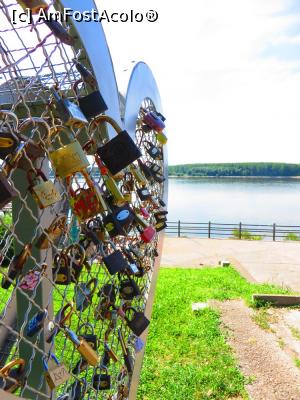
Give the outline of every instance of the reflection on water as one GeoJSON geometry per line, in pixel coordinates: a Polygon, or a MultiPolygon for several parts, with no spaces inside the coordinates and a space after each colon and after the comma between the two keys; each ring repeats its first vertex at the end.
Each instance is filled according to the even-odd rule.
{"type": "Polygon", "coordinates": [[[210,220],[214,222],[233,223],[240,222],[254,224],[267,224],[275,222],[280,225],[300,225],[300,179],[288,179],[230,178],[199,178],[191,179],[169,178],[169,221],[175,221],[179,219],[183,221],[206,222],[210,220]]]}

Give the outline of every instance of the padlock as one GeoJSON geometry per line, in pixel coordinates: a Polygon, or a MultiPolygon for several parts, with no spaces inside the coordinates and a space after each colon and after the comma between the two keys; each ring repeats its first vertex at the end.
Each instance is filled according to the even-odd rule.
{"type": "Polygon", "coordinates": [[[7,392],[11,393],[15,393],[19,387],[21,387],[25,382],[25,359],[17,359],[10,362],[6,365],[0,369],[0,388],[7,392]],[[17,366],[19,368],[13,368],[17,366]]]}
{"type": "Polygon", "coordinates": [[[94,350],[97,350],[98,348],[98,343],[99,341],[97,336],[95,333],[93,325],[90,323],[84,323],[78,327],[77,333],[79,338],[83,338],[94,350]],[[87,333],[87,330],[90,329],[91,333],[87,333]],[[85,329],[84,333],[82,333],[83,328],[85,329]]]}
{"type": "Polygon", "coordinates": [[[61,236],[63,232],[66,228],[67,216],[65,215],[58,215],[54,220],[49,227],[49,228],[44,229],[44,231],[38,239],[35,245],[37,248],[41,249],[45,249],[49,248],[54,241],[61,236]]]}
{"type": "Polygon", "coordinates": [[[145,112],[143,118],[143,123],[145,124],[157,132],[159,132],[163,131],[164,128],[165,130],[165,125],[164,121],[165,119],[161,114],[154,111],[148,111],[150,112],[145,112]]]}
{"type": "Polygon", "coordinates": [[[112,238],[119,235],[122,236],[126,236],[130,230],[133,221],[135,216],[133,210],[126,203],[125,205],[121,207],[113,206],[111,212],[107,214],[107,215],[103,217],[103,224],[108,233],[112,238]]]}
{"type": "Polygon", "coordinates": [[[120,328],[118,328],[118,338],[121,345],[122,350],[123,354],[123,357],[126,369],[127,369],[128,374],[132,374],[133,372],[134,365],[134,361],[127,346],[126,346],[122,332],[120,328]]]}
{"type": "Polygon", "coordinates": [[[148,222],[143,219],[140,215],[136,213],[135,216],[135,220],[138,225],[137,224],[137,228],[141,235],[141,239],[146,243],[149,243],[153,241],[156,235],[156,231],[154,227],[153,226],[148,224],[148,222]]]}
{"type": "Polygon", "coordinates": [[[13,280],[17,279],[21,273],[22,270],[24,266],[31,254],[31,250],[32,246],[31,244],[27,244],[19,254],[13,258],[9,266],[7,274],[7,277],[3,276],[2,282],[1,285],[3,289],[8,289],[10,286],[13,280]]]}
{"type": "Polygon", "coordinates": [[[80,128],[88,125],[88,121],[82,112],[79,106],[67,99],[63,99],[55,89],[56,88],[51,88],[51,91],[56,102],[56,108],[60,118],[64,124],[64,125],[68,126],[72,126],[76,128],[80,128]]]}
{"type": "Polygon", "coordinates": [[[118,272],[119,272],[128,268],[128,264],[120,250],[117,250],[115,244],[112,242],[108,242],[114,251],[109,254],[106,254],[104,248],[103,244],[101,248],[101,253],[103,261],[108,271],[112,276],[118,272]]]}
{"type": "Polygon", "coordinates": [[[6,173],[5,169],[2,171],[0,171],[0,210],[13,200],[17,196],[17,192],[16,191],[13,187],[6,175],[6,173]]]}
{"type": "MultiPolygon", "coordinates": [[[[124,186],[127,191],[134,191],[135,185],[135,178],[132,172],[126,172],[124,176],[123,183],[124,186]]],[[[132,167],[135,171],[135,167],[134,164],[131,164],[129,168],[131,171],[132,167]]]]}
{"type": "Polygon", "coordinates": [[[127,300],[132,300],[136,297],[141,295],[141,292],[137,284],[129,275],[126,280],[121,280],[119,288],[119,296],[124,300],[129,301],[127,300]]]}
{"type": "Polygon", "coordinates": [[[162,221],[157,223],[156,222],[155,226],[154,226],[157,233],[162,231],[162,230],[166,229],[168,225],[167,226],[166,222],[162,221]]]}
{"type": "Polygon", "coordinates": [[[86,225],[86,226],[83,227],[83,231],[87,238],[93,241],[93,242],[96,246],[100,245],[103,241],[107,240],[105,228],[104,227],[102,221],[98,216],[97,218],[93,218],[88,221],[86,225]]]}
{"type": "Polygon", "coordinates": [[[95,372],[97,372],[97,369],[103,370],[105,371],[105,373],[95,374],[94,374],[92,382],[92,385],[94,389],[102,391],[103,390],[109,390],[111,387],[111,377],[108,373],[108,371],[106,367],[102,366],[103,367],[98,367],[95,372]]]}
{"type": "Polygon", "coordinates": [[[43,209],[49,206],[54,204],[62,199],[60,194],[52,181],[48,180],[42,171],[38,169],[36,172],[30,169],[27,173],[27,178],[30,184],[29,189],[30,192],[37,203],[40,209],[43,209]],[[42,182],[36,183],[33,181],[37,178],[42,178],[42,182]],[[32,178],[32,173],[36,175],[36,178],[32,178]]]}
{"type": "Polygon", "coordinates": [[[161,173],[162,170],[160,166],[159,165],[152,162],[146,162],[147,167],[149,168],[153,175],[159,173],[161,173]]]}
{"type": "Polygon", "coordinates": [[[167,221],[167,217],[166,217],[168,213],[168,211],[164,210],[160,210],[153,213],[154,218],[155,216],[156,222],[165,222],[167,221]]]}
{"type": "MultiPolygon", "coordinates": [[[[61,144],[61,147],[55,150],[49,152],[49,157],[52,163],[56,173],[60,178],[65,178],[72,175],[77,172],[83,171],[89,166],[89,162],[80,144],[75,137],[71,140],[70,136],[72,132],[61,126],[59,126],[52,130],[49,139],[50,143],[53,135],[57,135],[60,132],[64,132],[67,136],[70,143],[63,145],[61,144]]],[[[61,143],[61,139],[59,136],[59,141],[61,143]]]]}
{"type": "Polygon", "coordinates": [[[97,287],[98,282],[96,278],[92,278],[88,283],[81,283],[75,286],[74,291],[76,310],[82,312],[88,307],[90,302],[91,302],[93,295],[97,287]]]}
{"type": "Polygon", "coordinates": [[[37,269],[34,269],[27,272],[25,276],[23,276],[18,285],[19,288],[25,291],[34,291],[38,285],[41,281],[43,276],[44,276],[47,269],[47,264],[42,264],[41,268],[37,267],[37,269]]]}
{"type": "Polygon", "coordinates": [[[70,375],[66,367],[63,363],[60,363],[56,356],[55,356],[52,352],[50,356],[53,361],[57,364],[53,367],[52,366],[49,370],[48,363],[45,359],[43,359],[43,363],[45,371],[44,375],[47,383],[51,390],[52,390],[56,388],[67,381],[70,377],[70,375]]]}
{"type": "Polygon", "coordinates": [[[63,43],[70,46],[74,46],[75,42],[74,38],[71,36],[63,26],[63,25],[58,22],[55,18],[53,18],[51,14],[48,14],[47,19],[44,19],[44,22],[52,32],[54,35],[56,37],[63,43]]]}
{"type": "Polygon", "coordinates": [[[74,63],[77,70],[81,76],[83,82],[87,84],[93,89],[95,89],[97,86],[97,81],[96,79],[90,70],[84,65],[74,58],[72,61],[74,63]]]}
{"type": "Polygon", "coordinates": [[[106,203],[102,195],[98,186],[92,179],[87,172],[81,171],[82,176],[83,176],[88,187],[87,188],[81,187],[75,190],[72,188],[71,177],[67,177],[66,181],[70,195],[70,204],[72,208],[73,212],[81,222],[96,216],[97,214],[102,213],[108,210],[106,203]]]}
{"type": "Polygon", "coordinates": [[[0,110],[0,118],[4,120],[0,123],[0,159],[5,160],[7,156],[13,153],[17,148],[20,142],[18,135],[18,124],[19,122],[17,116],[13,112],[6,110],[0,110]]]}
{"type": "Polygon", "coordinates": [[[150,197],[151,199],[151,194],[147,188],[145,187],[141,188],[137,188],[136,191],[141,201],[145,201],[149,199],[150,197]]]}
{"type": "Polygon", "coordinates": [[[156,135],[156,137],[157,141],[163,145],[165,145],[167,143],[168,139],[166,135],[165,136],[164,132],[158,132],[156,135]]]}
{"type": "Polygon", "coordinates": [[[138,353],[142,351],[144,349],[145,345],[144,341],[139,337],[133,334],[129,336],[129,343],[133,346],[136,353],[138,353]]]}
{"type": "Polygon", "coordinates": [[[77,243],[69,246],[66,250],[56,254],[54,258],[54,263],[53,274],[56,284],[63,285],[67,285],[72,282],[77,283],[82,270],[84,265],[89,270],[89,265],[85,262],[85,258],[86,258],[84,249],[77,243]]]}
{"type": "Polygon", "coordinates": [[[153,160],[163,160],[163,154],[161,150],[162,149],[160,149],[152,143],[146,140],[143,143],[146,151],[153,160]]]}
{"type": "Polygon", "coordinates": [[[76,334],[68,328],[65,328],[65,333],[66,331],[67,336],[73,343],[78,351],[81,355],[89,364],[90,365],[94,366],[94,367],[98,365],[100,361],[100,357],[99,356],[93,348],[83,339],[80,340],[76,334]]]}
{"type": "Polygon", "coordinates": [[[128,190],[126,186],[124,185],[122,185],[121,188],[121,192],[125,201],[126,202],[130,204],[133,202],[133,192],[128,190]]]}
{"type": "Polygon", "coordinates": [[[107,304],[112,305],[114,305],[116,300],[116,289],[115,285],[111,284],[106,284],[102,286],[97,295],[100,297],[100,301],[102,302],[104,300],[107,304]]]}
{"type": "Polygon", "coordinates": [[[102,175],[103,181],[104,181],[104,185],[111,195],[113,199],[115,205],[120,205],[120,206],[126,203],[125,197],[124,196],[122,192],[119,188],[113,177],[112,177],[108,175],[102,175]]]}
{"type": "Polygon", "coordinates": [[[139,268],[138,264],[140,264],[135,260],[134,260],[130,253],[129,247],[128,249],[124,248],[123,250],[124,254],[126,257],[128,261],[129,265],[129,269],[132,274],[137,275],[139,274],[139,268]]]}
{"type": "Polygon", "coordinates": [[[36,314],[28,323],[26,330],[26,336],[31,337],[32,337],[41,330],[43,329],[44,322],[48,315],[48,312],[45,308],[45,310],[36,314]]]}
{"type": "Polygon", "coordinates": [[[118,135],[102,146],[98,148],[97,153],[113,175],[116,174],[136,160],[142,155],[139,149],[130,136],[127,132],[122,130],[116,122],[111,118],[107,116],[103,115],[96,118],[93,122],[95,124],[107,122],[113,127],[117,134],[118,135]]]}
{"type": "MultiPolygon", "coordinates": [[[[74,89],[78,97],[78,101],[80,108],[87,119],[88,120],[90,120],[98,115],[103,113],[108,110],[108,108],[99,90],[95,90],[87,95],[85,96],[78,96],[77,92],[78,88],[78,85],[83,81],[81,80],[77,80],[74,85],[74,89]]],[[[77,69],[78,69],[78,65],[76,64],[77,69]]],[[[78,63],[79,64],[83,67],[82,64],[78,63]]],[[[94,85],[93,90],[95,87],[94,85]]]]}
{"type": "Polygon", "coordinates": [[[133,164],[131,164],[129,168],[137,183],[139,184],[143,187],[147,185],[147,179],[143,173],[140,168],[138,168],[133,164]]]}
{"type": "Polygon", "coordinates": [[[17,1],[25,11],[27,9],[29,8],[31,10],[32,14],[37,14],[41,11],[39,10],[46,10],[49,8],[49,4],[44,0],[17,0],[17,1]]]}
{"type": "Polygon", "coordinates": [[[137,311],[132,307],[128,307],[125,311],[125,320],[127,323],[128,327],[132,330],[135,335],[140,336],[146,329],[149,326],[150,322],[145,316],[143,312],[137,311]],[[129,310],[133,312],[133,316],[130,318],[127,317],[126,314],[129,310]]]}
{"type": "Polygon", "coordinates": [[[145,207],[141,207],[139,210],[139,211],[143,217],[147,219],[150,218],[150,214],[147,208],[145,207]]]}
{"type": "MultiPolygon", "coordinates": [[[[87,391],[88,386],[86,380],[84,379],[76,379],[74,383],[67,389],[68,393],[67,398],[66,400],[83,400],[85,395],[87,391]]],[[[64,400],[66,399],[61,399],[64,400]]]]}
{"type": "Polygon", "coordinates": [[[63,328],[69,320],[69,324],[71,321],[71,317],[74,311],[74,306],[73,302],[69,302],[59,310],[55,317],[55,318],[54,322],[51,321],[48,325],[48,330],[46,333],[46,342],[50,344],[55,337],[60,331],[59,327],[60,328],[63,328]]]}
{"type": "Polygon", "coordinates": [[[146,164],[140,160],[138,160],[138,164],[140,169],[143,173],[147,180],[151,182],[153,179],[153,174],[151,170],[146,164]]]}

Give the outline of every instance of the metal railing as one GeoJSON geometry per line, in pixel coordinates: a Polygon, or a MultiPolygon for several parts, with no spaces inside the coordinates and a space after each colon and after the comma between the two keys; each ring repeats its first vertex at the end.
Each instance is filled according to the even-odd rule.
{"type": "Polygon", "coordinates": [[[209,221],[204,223],[200,222],[187,222],[179,220],[169,222],[165,232],[168,236],[187,237],[219,238],[226,238],[252,240],[294,240],[292,241],[300,240],[300,226],[278,225],[276,223],[270,224],[248,224],[240,222],[235,224],[223,223],[217,223],[209,221]]]}

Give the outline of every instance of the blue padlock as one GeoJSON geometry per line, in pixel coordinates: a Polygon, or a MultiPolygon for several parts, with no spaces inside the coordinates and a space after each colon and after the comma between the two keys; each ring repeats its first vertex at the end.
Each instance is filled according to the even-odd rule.
{"type": "Polygon", "coordinates": [[[28,325],[26,331],[26,336],[31,337],[33,336],[43,328],[43,325],[45,320],[48,315],[48,314],[47,310],[43,310],[45,311],[36,314],[28,323],[28,325]]]}

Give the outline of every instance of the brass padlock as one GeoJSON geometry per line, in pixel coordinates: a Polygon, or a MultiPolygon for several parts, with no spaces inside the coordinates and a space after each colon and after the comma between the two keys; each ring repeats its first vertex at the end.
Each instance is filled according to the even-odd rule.
{"type": "Polygon", "coordinates": [[[108,175],[103,175],[104,184],[107,189],[113,198],[114,200],[114,204],[118,205],[120,206],[127,202],[126,201],[122,192],[118,186],[114,178],[108,175]]]}
{"type": "Polygon", "coordinates": [[[66,228],[67,216],[63,215],[59,215],[59,216],[54,219],[54,220],[48,228],[44,229],[44,231],[38,239],[35,245],[37,248],[42,249],[46,249],[50,247],[54,240],[58,238],[63,232],[66,228]]]}
{"type": "Polygon", "coordinates": [[[51,353],[51,357],[54,361],[56,365],[53,367],[48,368],[47,360],[43,359],[44,368],[46,372],[45,373],[45,378],[49,387],[52,390],[64,383],[70,378],[70,375],[65,365],[64,364],[59,362],[55,355],[51,353]]]}
{"type": "Polygon", "coordinates": [[[89,162],[86,156],[82,147],[73,134],[73,133],[62,126],[60,126],[53,129],[52,128],[49,138],[50,145],[51,144],[53,135],[57,136],[56,139],[59,139],[60,145],[61,147],[56,150],[50,150],[49,155],[51,161],[55,169],[56,175],[62,178],[65,178],[77,172],[83,171],[85,169],[89,166],[89,162]],[[61,141],[60,132],[64,132],[68,139],[69,143],[63,145],[61,141]],[[73,140],[71,139],[70,135],[73,135],[73,140]]]}
{"type": "Polygon", "coordinates": [[[49,206],[54,204],[62,199],[60,194],[52,181],[48,180],[42,171],[38,169],[35,174],[35,170],[28,170],[27,177],[30,184],[29,190],[41,210],[49,206]],[[37,178],[41,178],[42,182],[35,184],[34,181],[37,178]],[[33,178],[32,173],[36,175],[36,178],[33,178]]]}
{"type": "Polygon", "coordinates": [[[100,361],[100,357],[92,347],[83,339],[80,340],[77,335],[73,331],[68,328],[65,328],[65,332],[67,333],[67,337],[72,341],[78,351],[81,355],[90,365],[94,367],[98,365],[100,361]]]}
{"type": "Polygon", "coordinates": [[[0,159],[5,160],[6,157],[11,154],[15,151],[19,143],[19,138],[17,133],[18,131],[18,119],[15,113],[5,110],[0,110],[0,119],[2,120],[0,126],[0,159]]]}
{"type": "Polygon", "coordinates": [[[25,376],[25,360],[23,359],[17,359],[10,362],[6,365],[0,369],[0,380],[5,382],[3,387],[1,384],[1,386],[5,392],[14,393],[19,387],[23,385],[23,383],[25,376]],[[13,368],[17,366],[19,367],[17,368],[13,368]]]}
{"type": "Polygon", "coordinates": [[[136,180],[136,182],[140,184],[141,186],[145,186],[149,183],[148,182],[146,178],[140,169],[139,169],[133,164],[131,164],[129,168],[130,168],[130,171],[136,180]]]}

